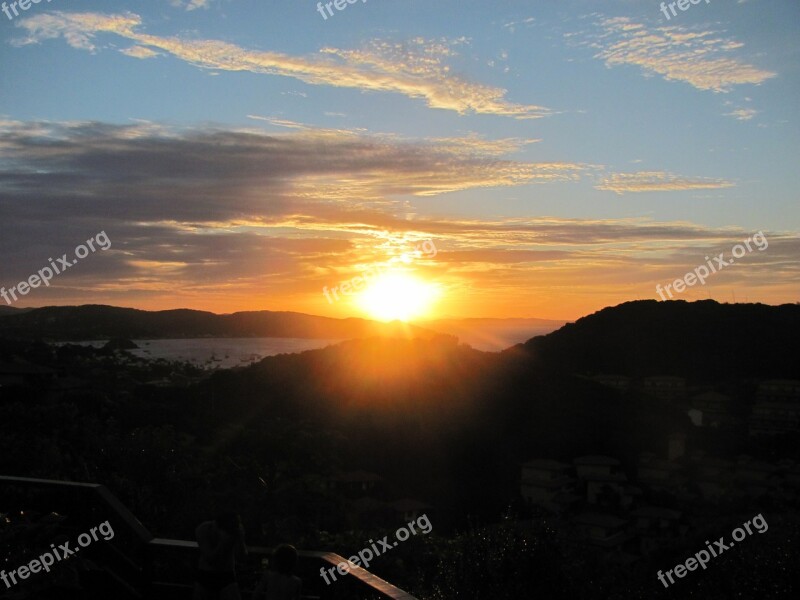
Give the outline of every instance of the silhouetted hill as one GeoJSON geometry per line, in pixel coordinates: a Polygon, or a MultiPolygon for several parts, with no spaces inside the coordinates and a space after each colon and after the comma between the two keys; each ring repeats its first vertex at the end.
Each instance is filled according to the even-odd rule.
{"type": "Polygon", "coordinates": [[[531,354],[544,366],[562,371],[582,373],[595,372],[634,376],[673,375],[704,379],[715,379],[781,377],[800,378],[800,305],[722,304],[709,300],[691,302],[646,300],[626,303],[594,313],[545,336],[536,337],[519,346],[531,354]]]}
{"type": "Polygon", "coordinates": [[[17,314],[21,314],[32,309],[21,309],[14,307],[10,306],[6,306],[0,305],[0,317],[17,314]]]}
{"type": "Polygon", "coordinates": [[[443,506],[458,507],[458,512],[501,511],[503,498],[518,485],[518,463],[534,455],[567,458],[589,453],[606,453],[632,461],[642,449],[657,451],[670,433],[689,428],[688,418],[669,405],[622,397],[614,391],[578,377],[537,368],[534,360],[524,355],[484,353],[456,343],[453,338],[442,336],[428,340],[362,339],[297,354],[273,356],[242,369],[219,371],[201,385],[187,402],[185,411],[194,420],[205,414],[208,429],[195,432],[198,438],[208,438],[225,424],[260,423],[273,419],[304,422],[317,431],[340,431],[344,463],[380,473],[414,494],[443,506]]]}
{"type": "Polygon", "coordinates": [[[361,319],[336,319],[289,312],[258,311],[219,315],[209,312],[184,309],[151,312],[136,309],[97,305],[74,306],[47,307],[23,311],[14,311],[0,319],[0,337],[30,339],[43,338],[57,340],[89,340],[119,338],[130,339],[220,337],[275,337],[345,339],[375,336],[408,337],[430,337],[433,333],[421,328],[398,323],[387,324],[361,319]]]}

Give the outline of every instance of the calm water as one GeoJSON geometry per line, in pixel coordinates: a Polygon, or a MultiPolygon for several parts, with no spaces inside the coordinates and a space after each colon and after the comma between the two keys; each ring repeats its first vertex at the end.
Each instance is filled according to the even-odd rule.
{"type": "MultiPolygon", "coordinates": [[[[321,348],[343,341],[332,339],[279,338],[264,337],[266,338],[213,338],[134,340],[139,349],[131,351],[134,355],[144,358],[175,360],[193,363],[206,368],[226,368],[248,365],[265,357],[285,353],[294,353],[321,348]]],[[[480,326],[454,328],[450,329],[434,328],[459,337],[461,342],[470,344],[473,348],[484,351],[497,352],[533,337],[554,330],[555,326],[545,328],[496,325],[490,327],[480,326]]],[[[101,347],[106,344],[107,340],[69,342],[74,344],[101,347]]]]}
{"type": "MultiPolygon", "coordinates": [[[[140,349],[130,351],[134,355],[145,358],[176,360],[195,363],[200,366],[225,368],[250,364],[268,356],[284,353],[294,353],[320,348],[337,343],[342,340],[309,339],[301,338],[199,338],[188,339],[133,340],[140,349]]],[[[69,342],[74,344],[101,347],[106,344],[108,340],[69,342]]]]}

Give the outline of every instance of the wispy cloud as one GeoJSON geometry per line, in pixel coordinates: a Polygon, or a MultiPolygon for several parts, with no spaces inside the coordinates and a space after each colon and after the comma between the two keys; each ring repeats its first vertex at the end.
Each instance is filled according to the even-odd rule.
{"type": "Polygon", "coordinates": [[[188,11],[192,11],[199,8],[208,8],[212,0],[170,0],[170,5],[180,8],[184,8],[188,11]]]}
{"type": "Polygon", "coordinates": [[[598,35],[591,35],[586,43],[597,50],[595,57],[603,60],[608,67],[629,65],[641,68],[646,75],[659,75],[666,80],[686,82],[698,89],[719,92],[728,92],[735,86],[748,84],[756,85],[776,76],[776,73],[751,65],[735,55],[745,45],[713,31],[692,30],[682,26],[673,26],[649,28],[626,17],[604,18],[599,25],[602,32],[598,35]]]}
{"type": "Polygon", "coordinates": [[[735,187],[734,183],[720,179],[684,177],[670,173],[658,171],[643,171],[631,173],[614,173],[603,179],[595,188],[601,190],[612,191],[618,194],[634,192],[672,191],[679,191],[703,189],[717,189],[735,187]]]}
{"type": "Polygon", "coordinates": [[[739,108],[741,109],[736,109],[731,112],[725,114],[725,116],[731,116],[737,119],[737,120],[748,121],[754,118],[760,111],[754,109],[748,108],[739,108]]]}
{"type": "Polygon", "coordinates": [[[132,46],[132,47],[121,49],[120,52],[128,56],[135,58],[141,59],[154,58],[160,54],[148,48],[141,46],[132,46]]]}
{"type": "Polygon", "coordinates": [[[501,115],[524,119],[550,115],[552,111],[542,106],[518,104],[506,100],[506,90],[470,81],[451,74],[446,60],[454,55],[456,46],[465,43],[464,39],[435,41],[416,38],[403,44],[374,41],[359,49],[324,48],[317,54],[306,56],[294,56],[276,52],[249,49],[219,40],[191,40],[179,36],[165,37],[145,34],[140,31],[141,17],[131,13],[112,15],[93,13],[72,13],[54,12],[25,19],[17,24],[28,32],[28,37],[14,42],[21,45],[62,37],[74,48],[96,51],[96,38],[101,34],[112,34],[132,41],[141,46],[163,51],[198,67],[226,71],[242,71],[295,78],[308,84],[357,89],[367,91],[400,93],[412,98],[424,99],[429,107],[456,111],[461,114],[474,113],[501,115]]]}
{"type": "Polygon", "coordinates": [[[535,21],[535,17],[530,17],[522,19],[508,22],[502,25],[512,33],[514,33],[517,27],[523,26],[524,27],[528,27],[532,26],[535,21]]]}

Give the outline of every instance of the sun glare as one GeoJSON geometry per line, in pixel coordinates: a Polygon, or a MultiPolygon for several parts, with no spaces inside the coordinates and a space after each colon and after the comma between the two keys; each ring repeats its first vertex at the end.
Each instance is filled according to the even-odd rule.
{"type": "Polygon", "coordinates": [[[380,276],[360,294],[357,300],[357,305],[371,317],[377,320],[386,321],[400,320],[405,321],[425,315],[431,310],[432,305],[438,294],[436,286],[422,281],[412,276],[401,273],[389,273],[380,276]]]}

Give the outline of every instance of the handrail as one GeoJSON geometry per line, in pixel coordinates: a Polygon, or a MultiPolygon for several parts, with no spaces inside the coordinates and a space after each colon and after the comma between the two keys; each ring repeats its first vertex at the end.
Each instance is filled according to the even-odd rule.
{"type": "MultiPolygon", "coordinates": [[[[67,505],[76,506],[76,512],[86,520],[86,514],[99,505],[108,511],[104,512],[113,523],[115,537],[107,544],[103,557],[103,568],[107,574],[130,592],[137,588],[138,597],[142,597],[147,586],[143,580],[144,569],[147,559],[142,550],[153,536],[131,511],[102,484],[10,476],[0,476],[0,487],[18,487],[24,490],[35,490],[48,493],[56,499],[64,500],[67,505]]],[[[87,527],[97,523],[86,523],[87,527]]]]}
{"type": "MultiPolygon", "coordinates": [[[[310,551],[298,550],[299,558],[313,559],[325,562],[332,566],[336,566],[342,563],[349,564],[349,573],[367,587],[371,588],[388,599],[395,600],[417,600],[414,596],[349,561],[337,553],[321,551],[310,551]]],[[[150,546],[169,548],[185,551],[197,550],[198,542],[166,538],[154,538],[149,542],[150,546]]],[[[258,546],[247,546],[248,554],[269,556],[273,553],[273,548],[258,546]]]]}
{"type": "Polygon", "coordinates": [[[0,485],[4,482],[11,484],[15,483],[30,487],[39,486],[53,488],[61,487],[94,492],[125,524],[142,542],[147,543],[154,537],[132,512],[102,484],[89,483],[8,476],[0,476],[0,485]]]}
{"type": "MultiPolygon", "coordinates": [[[[108,572],[127,587],[136,586],[143,597],[148,597],[155,583],[152,569],[155,550],[173,549],[182,552],[196,552],[198,542],[165,538],[155,538],[151,533],[127,507],[109,490],[102,484],[8,476],[0,476],[0,487],[18,485],[27,488],[44,488],[57,491],[74,491],[93,495],[113,513],[125,526],[139,544],[140,556],[130,556],[120,548],[113,547],[112,554],[125,563],[132,572],[138,573],[137,577],[140,581],[132,582],[124,580],[116,573],[108,572]]],[[[350,574],[362,585],[390,600],[417,600],[413,596],[360,567],[355,565],[336,553],[316,551],[297,551],[301,559],[322,561],[332,566],[342,563],[349,564],[350,574]]],[[[270,555],[273,549],[259,546],[248,546],[248,552],[257,555],[270,555]]],[[[175,585],[160,581],[159,585],[166,586],[175,585]]],[[[179,584],[176,587],[186,587],[179,584]]]]}

